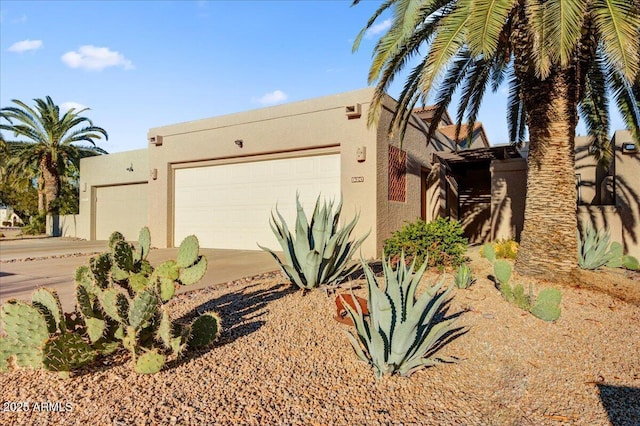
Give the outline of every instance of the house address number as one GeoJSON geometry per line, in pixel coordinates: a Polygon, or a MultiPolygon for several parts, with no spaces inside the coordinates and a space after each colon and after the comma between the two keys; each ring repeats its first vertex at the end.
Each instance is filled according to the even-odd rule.
{"type": "Polygon", "coordinates": [[[364,176],[355,176],[351,177],[351,183],[359,183],[364,182],[364,176]]]}

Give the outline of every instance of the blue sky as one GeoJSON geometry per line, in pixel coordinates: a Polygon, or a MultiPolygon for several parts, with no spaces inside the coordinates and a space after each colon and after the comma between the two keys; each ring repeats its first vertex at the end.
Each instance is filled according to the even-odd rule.
{"type": "MultiPolygon", "coordinates": [[[[147,132],[150,128],[318,97],[365,87],[376,34],[368,34],[357,53],[351,51],[353,40],[379,5],[379,1],[364,1],[354,8],[346,0],[162,1],[145,0],[139,1],[32,1],[0,0],[0,106],[9,106],[14,98],[32,105],[32,99],[51,96],[58,105],[90,107],[84,114],[108,132],[110,140],[99,145],[111,153],[147,147],[147,132]]],[[[506,143],[508,138],[505,115],[506,95],[503,91],[487,96],[479,117],[492,144],[506,143]]],[[[400,93],[402,78],[388,92],[394,98],[400,93]]],[[[615,115],[613,128],[622,128],[622,121],[615,115]]],[[[383,16],[377,31],[385,30],[383,16]]]]}

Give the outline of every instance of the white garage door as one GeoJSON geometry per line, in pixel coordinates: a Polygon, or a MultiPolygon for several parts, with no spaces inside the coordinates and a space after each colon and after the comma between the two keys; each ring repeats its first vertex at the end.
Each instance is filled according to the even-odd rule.
{"type": "Polygon", "coordinates": [[[340,200],[340,158],[338,154],[316,156],[180,169],[175,169],[174,224],[174,245],[179,245],[183,238],[192,234],[198,236],[201,246],[211,248],[258,250],[256,243],[272,248],[280,247],[269,226],[270,213],[276,204],[291,228],[295,223],[296,211],[295,199],[297,191],[308,215],[312,212],[318,194],[327,199],[340,200]]]}
{"type": "Polygon", "coordinates": [[[107,240],[113,231],[118,231],[122,233],[127,240],[137,240],[141,228],[147,225],[147,183],[140,184],[121,185],[96,188],[96,195],[95,236],[97,240],[107,240]]]}

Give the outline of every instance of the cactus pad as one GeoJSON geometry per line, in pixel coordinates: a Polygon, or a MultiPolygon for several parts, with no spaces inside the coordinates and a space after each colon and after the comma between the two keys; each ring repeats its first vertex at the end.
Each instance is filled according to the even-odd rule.
{"type": "Polygon", "coordinates": [[[511,277],[512,272],[512,268],[510,263],[504,260],[496,260],[494,263],[494,273],[496,278],[500,284],[508,284],[511,277]]]}
{"type": "Polygon", "coordinates": [[[95,343],[102,338],[105,332],[106,328],[106,323],[104,319],[100,317],[94,316],[89,317],[85,317],[86,330],[89,337],[92,343],[95,343]]]}
{"type": "Polygon", "coordinates": [[[640,265],[638,259],[634,257],[629,255],[625,255],[622,259],[622,266],[627,269],[629,270],[636,271],[640,270],[640,265]]]}
{"type": "Polygon", "coordinates": [[[496,254],[495,249],[491,243],[486,243],[482,248],[484,256],[486,259],[493,263],[496,259],[496,254]]]}
{"type": "Polygon", "coordinates": [[[180,271],[175,261],[170,260],[165,262],[164,262],[157,267],[153,275],[163,278],[167,278],[173,281],[177,280],[179,276],[180,271]]]}
{"type": "Polygon", "coordinates": [[[192,235],[185,238],[180,245],[178,252],[177,265],[180,268],[187,268],[191,266],[198,260],[199,245],[198,238],[192,235]]]}
{"type": "Polygon", "coordinates": [[[104,253],[96,257],[92,257],[90,260],[90,268],[96,282],[96,285],[102,289],[107,288],[109,284],[109,273],[112,267],[112,262],[110,257],[108,253],[104,253]]]}
{"type": "Polygon", "coordinates": [[[146,259],[150,251],[151,239],[150,232],[148,227],[143,227],[139,234],[138,242],[138,246],[135,253],[135,259],[137,261],[146,259]]]}
{"type": "Polygon", "coordinates": [[[49,334],[53,334],[57,330],[63,331],[66,329],[65,318],[59,298],[56,292],[50,289],[40,288],[33,293],[32,298],[32,305],[38,309],[44,315],[47,322],[49,334]]]}
{"type": "Polygon", "coordinates": [[[44,345],[43,350],[43,364],[46,369],[54,371],[68,371],[90,363],[95,359],[96,353],[78,334],[67,333],[48,339],[44,345]]]}
{"type": "Polygon", "coordinates": [[[137,273],[129,275],[129,285],[131,289],[137,293],[143,290],[148,286],[149,282],[148,278],[142,273],[137,273]]]}
{"type": "Polygon", "coordinates": [[[207,346],[217,339],[220,333],[221,320],[218,314],[213,312],[209,312],[202,315],[193,321],[188,342],[189,347],[196,348],[207,346]]]}
{"type": "Polygon", "coordinates": [[[135,368],[136,372],[142,374],[152,374],[156,373],[160,371],[164,365],[165,361],[165,357],[156,350],[151,350],[138,357],[136,361],[135,368]]]}
{"type": "Polygon", "coordinates": [[[115,231],[110,235],[109,240],[109,248],[112,249],[114,248],[116,244],[120,241],[125,241],[124,235],[117,231],[115,231]]]}
{"type": "Polygon", "coordinates": [[[9,341],[6,337],[0,335],[0,372],[6,372],[9,367],[9,360],[13,353],[10,346],[9,341]]]}
{"type": "Polygon", "coordinates": [[[560,304],[562,295],[560,291],[554,288],[548,288],[541,291],[533,307],[530,312],[535,316],[545,321],[554,321],[558,319],[561,313],[560,308],[560,304]]]}
{"type": "Polygon", "coordinates": [[[207,260],[205,256],[200,256],[199,260],[193,266],[180,270],[179,279],[180,283],[184,285],[191,285],[196,283],[202,279],[206,273],[207,267],[207,260]]]}
{"type": "Polygon", "coordinates": [[[173,297],[175,293],[175,282],[167,278],[161,277],[158,282],[158,286],[159,294],[163,302],[169,301],[173,297]]]}
{"type": "Polygon", "coordinates": [[[129,323],[136,331],[143,327],[146,322],[152,318],[154,314],[158,311],[159,301],[154,290],[152,289],[148,289],[138,294],[134,299],[131,305],[128,316],[129,323]]]}
{"type": "Polygon", "coordinates": [[[115,265],[119,269],[129,272],[133,271],[133,253],[132,249],[130,245],[124,241],[118,241],[115,246],[112,253],[112,257],[115,265]]]}

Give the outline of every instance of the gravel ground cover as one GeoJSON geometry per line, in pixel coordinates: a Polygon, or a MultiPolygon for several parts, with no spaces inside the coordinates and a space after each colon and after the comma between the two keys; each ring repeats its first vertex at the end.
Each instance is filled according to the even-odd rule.
{"type": "MultiPolygon", "coordinates": [[[[77,372],[68,380],[44,371],[14,371],[0,375],[2,402],[0,424],[33,425],[162,425],[166,424],[387,425],[640,425],[640,307],[588,288],[559,287],[563,294],[561,318],[555,323],[546,323],[504,301],[488,276],[491,272],[487,262],[474,253],[471,266],[478,281],[468,290],[455,289],[448,313],[462,312],[457,323],[467,328],[467,332],[442,348],[440,354],[455,357],[460,361],[422,370],[407,378],[390,376],[377,381],[370,367],[358,361],[344,334],[348,327],[334,321],[335,299],[319,289],[305,295],[289,286],[278,272],[177,296],[169,305],[175,317],[213,308],[222,315],[224,330],[220,340],[211,348],[193,353],[154,376],[135,375],[126,354],[115,356],[77,372]]],[[[545,283],[527,282],[539,291],[545,283]]],[[[425,275],[425,280],[436,280],[438,273],[425,275]]],[[[364,282],[356,279],[352,284],[363,286],[364,282]]],[[[366,295],[362,287],[355,294],[366,295]]]]}

